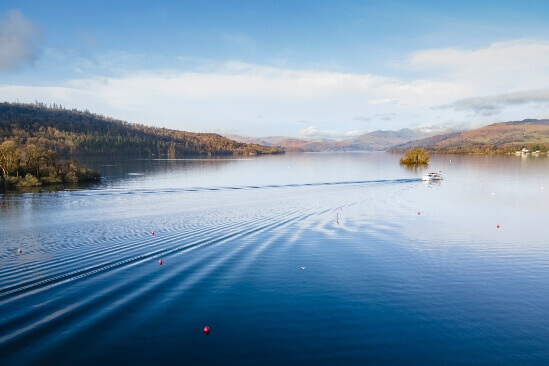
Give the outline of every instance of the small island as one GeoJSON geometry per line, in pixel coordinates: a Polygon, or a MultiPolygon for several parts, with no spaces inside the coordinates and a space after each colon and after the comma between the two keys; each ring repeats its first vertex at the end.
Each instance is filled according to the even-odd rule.
{"type": "Polygon", "coordinates": [[[100,174],[92,171],[87,168],[78,166],[74,160],[60,160],[57,152],[39,147],[33,144],[21,145],[12,140],[7,140],[0,144],[0,186],[7,188],[23,188],[66,183],[74,183],[99,180],[100,174]]]}
{"type": "Polygon", "coordinates": [[[414,165],[427,164],[430,158],[429,154],[424,149],[420,148],[413,148],[408,150],[404,153],[400,159],[400,164],[407,165],[414,165]]]}

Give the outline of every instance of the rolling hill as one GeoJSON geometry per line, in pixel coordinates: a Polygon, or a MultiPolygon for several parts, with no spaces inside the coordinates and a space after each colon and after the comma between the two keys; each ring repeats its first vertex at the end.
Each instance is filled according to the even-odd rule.
{"type": "Polygon", "coordinates": [[[503,122],[497,123],[480,128],[462,132],[458,132],[434,136],[394,146],[390,151],[401,152],[414,147],[420,147],[432,152],[443,153],[511,153],[521,149],[524,147],[530,150],[536,150],[547,151],[549,148],[549,120],[526,119],[522,121],[503,122]]]}
{"type": "Polygon", "coordinates": [[[31,104],[9,103],[0,103],[0,144],[5,141],[13,141],[22,146],[31,144],[44,149],[54,151],[64,156],[93,155],[119,155],[154,156],[211,155],[241,154],[246,155],[284,153],[283,149],[239,142],[211,133],[197,133],[145,126],[126,122],[84,111],[68,110],[58,106],[48,107],[41,103],[31,104]]]}
{"type": "Polygon", "coordinates": [[[314,141],[278,136],[257,138],[232,135],[226,135],[226,137],[242,142],[261,144],[269,146],[278,146],[283,148],[287,151],[304,151],[308,152],[331,151],[383,151],[393,146],[414,140],[421,139],[438,133],[450,131],[449,129],[422,130],[402,129],[397,131],[374,131],[354,138],[337,141],[332,140],[314,141]]]}

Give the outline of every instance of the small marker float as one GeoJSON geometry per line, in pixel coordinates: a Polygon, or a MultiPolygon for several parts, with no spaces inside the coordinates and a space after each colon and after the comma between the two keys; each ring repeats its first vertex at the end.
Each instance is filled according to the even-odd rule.
{"type": "Polygon", "coordinates": [[[210,330],[211,329],[207,326],[205,326],[203,330],[204,334],[207,335],[209,334],[210,330]]]}
{"type": "Polygon", "coordinates": [[[158,262],[161,267],[163,263],[163,261],[161,258],[158,262]]]}
{"type": "Polygon", "coordinates": [[[153,232],[152,230],[151,235],[154,236],[155,234],[154,230],[153,232]]]}
{"type": "Polygon", "coordinates": [[[498,223],[496,227],[499,228],[500,228],[500,225],[498,223]]]}
{"type": "Polygon", "coordinates": [[[22,252],[22,249],[18,249],[17,252],[19,254],[23,253],[22,252]]]}
{"type": "Polygon", "coordinates": [[[420,215],[420,211],[418,211],[417,214],[420,215]]]}

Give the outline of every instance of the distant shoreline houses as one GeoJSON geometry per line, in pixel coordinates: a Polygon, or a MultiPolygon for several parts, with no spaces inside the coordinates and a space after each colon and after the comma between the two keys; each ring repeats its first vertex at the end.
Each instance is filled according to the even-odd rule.
{"type": "MultiPolygon", "coordinates": [[[[541,152],[540,150],[532,151],[527,150],[529,149],[523,148],[522,150],[516,151],[516,155],[526,155],[530,154],[537,155],[541,152]]],[[[549,155],[549,152],[548,153],[549,155]]]]}

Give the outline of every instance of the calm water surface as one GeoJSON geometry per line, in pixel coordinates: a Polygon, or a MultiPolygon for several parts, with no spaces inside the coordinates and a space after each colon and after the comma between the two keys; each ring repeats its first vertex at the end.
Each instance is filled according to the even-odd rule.
{"type": "Polygon", "coordinates": [[[349,153],[341,154],[308,154],[239,159],[117,160],[89,161],[106,178],[98,185],[78,190],[0,195],[0,364],[240,364],[549,364],[549,158],[505,156],[435,156],[428,169],[442,170],[445,180],[436,185],[419,181],[423,170],[409,170],[398,165],[399,156],[383,153],[349,153]],[[212,332],[206,337],[201,330],[207,324],[212,332]]]}

